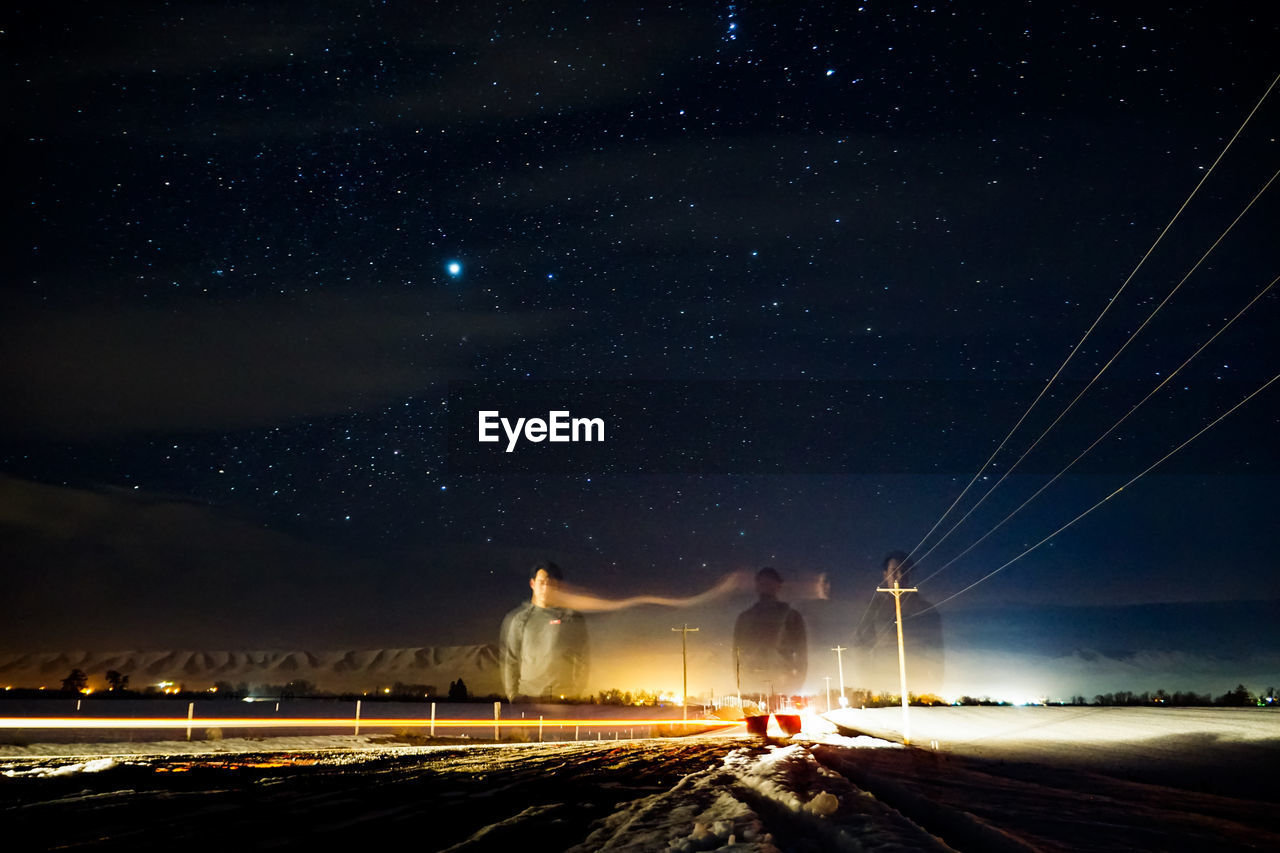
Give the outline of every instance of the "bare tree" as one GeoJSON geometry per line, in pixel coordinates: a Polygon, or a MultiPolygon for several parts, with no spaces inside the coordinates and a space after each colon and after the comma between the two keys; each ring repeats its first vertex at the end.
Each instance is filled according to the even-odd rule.
{"type": "Polygon", "coordinates": [[[72,670],[61,682],[63,691],[72,692],[81,692],[86,689],[88,682],[87,675],[81,670],[77,668],[72,670]]]}

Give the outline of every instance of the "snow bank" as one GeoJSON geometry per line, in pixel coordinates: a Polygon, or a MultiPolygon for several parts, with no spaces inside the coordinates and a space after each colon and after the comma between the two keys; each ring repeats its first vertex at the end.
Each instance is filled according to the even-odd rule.
{"type": "MultiPolygon", "coordinates": [[[[321,750],[365,751],[390,749],[385,734],[372,733],[367,735],[284,736],[268,738],[230,738],[223,740],[167,740],[144,742],[98,742],[11,744],[0,745],[0,757],[11,759],[56,758],[83,760],[89,757],[127,757],[215,755],[272,752],[279,753],[321,750]]],[[[398,747],[402,749],[422,749],[431,747],[398,747]]]]}
{"type": "MultiPolygon", "coordinates": [[[[632,851],[682,851],[728,850],[769,852],[796,848],[829,850],[942,851],[949,847],[815,759],[811,746],[798,743],[786,746],[754,745],[732,751],[721,765],[687,775],[670,790],[628,803],[602,822],[572,853],[620,849],[632,851]]],[[[890,745],[871,738],[843,739],[845,749],[874,748],[890,745]]]]}
{"type": "Polygon", "coordinates": [[[95,773],[110,769],[117,766],[117,762],[110,758],[100,758],[83,762],[45,767],[36,767],[20,770],[5,768],[0,774],[10,778],[25,777],[35,777],[44,778],[76,775],[82,773],[95,773]]]}

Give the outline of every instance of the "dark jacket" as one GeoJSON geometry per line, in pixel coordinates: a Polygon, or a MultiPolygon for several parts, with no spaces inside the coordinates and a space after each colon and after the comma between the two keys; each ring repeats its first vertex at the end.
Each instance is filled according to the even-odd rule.
{"type": "Polygon", "coordinates": [[[807,668],[807,645],[805,624],[802,616],[787,604],[776,600],[761,599],[737,617],[734,632],[734,643],[737,659],[739,685],[744,692],[770,692],[780,694],[794,694],[802,688],[807,668]]]}

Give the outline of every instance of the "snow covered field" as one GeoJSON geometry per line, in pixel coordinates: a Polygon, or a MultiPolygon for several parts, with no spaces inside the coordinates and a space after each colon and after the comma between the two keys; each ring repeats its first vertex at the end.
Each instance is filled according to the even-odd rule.
{"type": "MultiPolygon", "coordinates": [[[[1212,791],[1229,790],[1249,796],[1266,787],[1274,798],[1280,779],[1280,712],[1265,708],[1029,707],[937,707],[909,709],[912,744],[954,755],[993,760],[1038,762],[1123,774],[1128,777],[1168,783],[1174,775],[1212,791]]],[[[900,740],[902,731],[902,709],[882,708],[861,710],[847,709],[834,712],[827,717],[845,729],[900,740]]]]}
{"type": "MultiPolygon", "coordinates": [[[[1,817],[8,839],[33,837],[33,844],[8,849],[46,849],[88,845],[110,849],[310,849],[320,842],[368,845],[404,843],[426,850],[937,850],[996,851],[1280,849],[1280,815],[1274,769],[1280,756],[1280,716],[1262,709],[912,708],[913,749],[877,737],[837,735],[814,720],[800,737],[766,742],[736,734],[569,743],[411,745],[387,734],[153,743],[37,744],[5,747],[0,763],[1,817]]],[[[901,719],[898,708],[833,714],[840,727],[894,734],[901,719]]]]}

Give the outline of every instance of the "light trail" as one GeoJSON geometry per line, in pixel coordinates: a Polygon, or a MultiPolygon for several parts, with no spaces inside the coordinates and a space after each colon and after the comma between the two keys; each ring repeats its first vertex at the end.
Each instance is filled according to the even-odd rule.
{"type": "Polygon", "coordinates": [[[578,727],[591,729],[680,726],[720,729],[743,725],[742,721],[662,719],[546,719],[530,718],[493,720],[477,719],[367,718],[170,718],[15,717],[0,719],[0,729],[178,729],[201,728],[377,728],[397,727],[442,728],[531,728],[578,727]]]}

